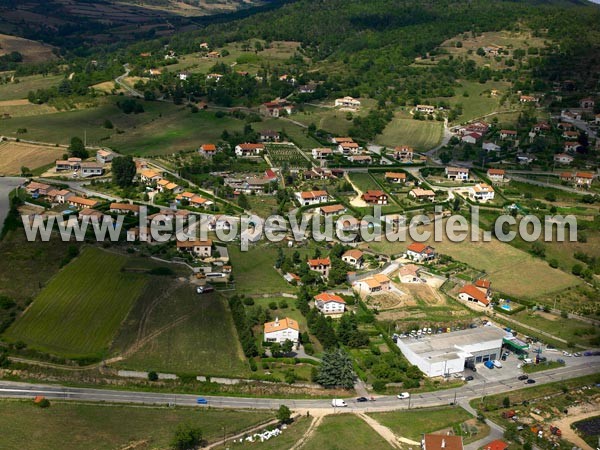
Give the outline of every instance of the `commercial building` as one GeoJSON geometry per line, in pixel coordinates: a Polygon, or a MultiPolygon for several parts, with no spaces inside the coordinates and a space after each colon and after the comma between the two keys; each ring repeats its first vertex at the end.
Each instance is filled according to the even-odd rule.
{"type": "Polygon", "coordinates": [[[448,375],[461,372],[467,367],[471,367],[475,364],[500,358],[503,339],[508,334],[503,330],[493,326],[485,326],[479,328],[469,329],[455,332],[398,339],[397,345],[410,363],[417,366],[427,376],[432,377],[448,375]]]}

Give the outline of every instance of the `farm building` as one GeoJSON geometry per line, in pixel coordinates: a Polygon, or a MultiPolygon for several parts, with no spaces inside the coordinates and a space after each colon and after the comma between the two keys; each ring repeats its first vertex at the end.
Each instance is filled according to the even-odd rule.
{"type": "Polygon", "coordinates": [[[465,367],[471,367],[475,364],[500,358],[501,349],[506,332],[497,327],[486,326],[483,327],[441,334],[427,335],[416,338],[403,338],[397,340],[397,345],[409,362],[418,367],[427,377],[443,376],[463,372],[465,367]]]}

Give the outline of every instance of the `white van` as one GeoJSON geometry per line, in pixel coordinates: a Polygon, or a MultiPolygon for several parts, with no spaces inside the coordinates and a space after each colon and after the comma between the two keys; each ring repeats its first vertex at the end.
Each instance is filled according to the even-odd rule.
{"type": "Polygon", "coordinates": [[[346,407],[348,406],[346,402],[344,400],[340,399],[332,399],[331,405],[333,406],[331,407],[346,407]]]}

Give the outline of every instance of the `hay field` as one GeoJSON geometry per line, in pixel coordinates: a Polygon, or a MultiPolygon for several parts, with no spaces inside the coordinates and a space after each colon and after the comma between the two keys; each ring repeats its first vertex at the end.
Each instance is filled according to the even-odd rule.
{"type": "Polygon", "coordinates": [[[0,142],[0,174],[7,175],[17,175],[21,173],[21,167],[24,166],[33,169],[50,164],[61,157],[66,151],[64,148],[38,145],[9,141],[0,142]]]}

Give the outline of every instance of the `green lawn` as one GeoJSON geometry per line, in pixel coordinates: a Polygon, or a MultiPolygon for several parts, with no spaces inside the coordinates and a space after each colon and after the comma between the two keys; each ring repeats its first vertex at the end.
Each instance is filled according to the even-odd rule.
{"type": "Polygon", "coordinates": [[[393,148],[400,145],[408,145],[413,147],[418,151],[426,151],[438,145],[442,137],[443,123],[436,121],[421,121],[405,117],[407,115],[397,114],[387,126],[381,134],[376,137],[375,142],[378,144],[393,148]]]}
{"type": "Polygon", "coordinates": [[[33,405],[32,401],[17,401],[1,400],[0,405],[0,426],[3,430],[1,448],[26,448],[30,450],[73,450],[85,448],[100,450],[111,450],[124,448],[134,443],[143,444],[135,448],[143,448],[164,449],[169,448],[175,430],[180,423],[189,423],[200,428],[204,438],[210,442],[222,438],[224,424],[228,435],[234,434],[269,419],[273,416],[271,412],[253,411],[211,410],[188,408],[166,408],[104,404],[89,404],[53,402],[49,408],[43,409],[33,405]]]}
{"type": "Polygon", "coordinates": [[[251,449],[264,450],[273,450],[290,449],[304,436],[311,422],[312,418],[307,418],[303,416],[292,423],[285,431],[279,436],[263,442],[259,440],[252,443],[245,441],[241,444],[234,444],[228,443],[226,447],[220,446],[216,447],[216,449],[222,450],[226,448],[230,449],[253,450],[251,449]]]}
{"type": "Polygon", "coordinates": [[[349,448],[349,444],[351,444],[351,448],[360,449],[380,450],[393,448],[365,422],[357,416],[352,414],[339,414],[335,415],[326,416],[318,427],[314,434],[302,447],[303,450],[345,450],[349,448]]]}
{"type": "Polygon", "coordinates": [[[353,184],[364,193],[367,190],[379,190],[381,189],[379,185],[373,178],[370,174],[366,173],[350,173],[349,177],[353,184]]]}
{"type": "Polygon", "coordinates": [[[458,407],[454,408],[428,409],[426,410],[420,409],[409,411],[401,411],[368,414],[382,424],[394,431],[397,436],[401,436],[413,440],[419,441],[423,433],[429,433],[448,428],[466,421],[472,418],[464,409],[458,407]]]}
{"type": "Polygon", "coordinates": [[[5,337],[12,341],[22,341],[35,348],[67,357],[102,357],[124,318],[143,290],[147,278],[144,275],[120,272],[127,258],[94,248],[85,248],[81,254],[53,278],[37,297],[23,315],[5,332],[5,337]]]}
{"type": "Polygon", "coordinates": [[[27,98],[29,91],[34,91],[38,89],[45,89],[59,84],[59,83],[64,77],[64,75],[50,75],[46,76],[42,75],[34,75],[30,76],[17,78],[18,82],[4,84],[0,84],[0,100],[8,100],[23,99],[27,98]]]}
{"type": "Polygon", "coordinates": [[[153,370],[172,373],[187,373],[217,376],[247,376],[249,371],[234,328],[229,309],[225,300],[216,294],[198,295],[192,286],[182,282],[167,283],[163,280],[157,279],[152,281],[128,317],[115,341],[113,352],[117,354],[132,348],[137,349],[129,357],[119,363],[119,367],[139,370],[153,370]],[[140,324],[144,331],[139,334],[140,324]]]}
{"type": "Polygon", "coordinates": [[[452,107],[460,103],[463,107],[463,114],[457,119],[461,122],[465,122],[486,115],[499,109],[499,97],[492,97],[490,94],[491,90],[495,89],[499,91],[501,95],[505,94],[510,87],[510,83],[500,82],[489,82],[482,84],[478,82],[462,80],[459,87],[455,88],[456,95],[448,100],[452,107]],[[464,96],[465,92],[468,96],[464,96]]]}

